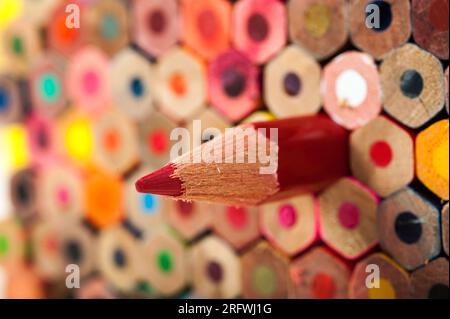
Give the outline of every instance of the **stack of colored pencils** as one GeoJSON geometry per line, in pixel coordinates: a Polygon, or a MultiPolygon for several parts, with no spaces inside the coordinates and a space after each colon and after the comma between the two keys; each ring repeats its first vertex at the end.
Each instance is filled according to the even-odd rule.
{"type": "Polygon", "coordinates": [[[235,0],[23,0],[13,13],[0,5],[0,298],[148,298],[171,297],[204,298],[449,298],[448,256],[449,144],[448,94],[448,0],[235,0]],[[66,283],[79,283],[79,290],[66,283]]]}

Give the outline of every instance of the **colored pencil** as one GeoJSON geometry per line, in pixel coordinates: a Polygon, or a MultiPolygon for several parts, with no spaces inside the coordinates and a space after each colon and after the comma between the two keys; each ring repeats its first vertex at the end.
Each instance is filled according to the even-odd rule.
{"type": "Polygon", "coordinates": [[[149,263],[145,262],[144,264],[146,268],[145,272],[145,276],[157,292],[163,296],[172,296],[180,292],[186,285],[189,279],[188,266],[186,258],[187,253],[184,245],[175,234],[174,234],[163,226],[158,230],[143,244],[142,253],[146,261],[150,261],[149,263]]]}
{"type": "Polygon", "coordinates": [[[71,222],[63,221],[60,227],[59,245],[60,254],[62,257],[62,262],[64,269],[69,265],[77,265],[81,277],[87,276],[93,272],[97,265],[97,256],[98,252],[97,245],[97,240],[90,231],[90,230],[83,226],[81,222],[71,222]]]}
{"type": "Polygon", "coordinates": [[[134,168],[139,162],[139,151],[137,127],[126,117],[121,113],[117,111],[112,111],[104,113],[97,118],[93,126],[94,134],[93,162],[102,168],[117,174],[125,174],[134,168]]]}
{"type": "Polygon", "coordinates": [[[268,243],[262,241],[243,254],[241,258],[242,279],[242,294],[244,298],[261,299],[265,298],[276,299],[288,298],[289,292],[288,260],[270,247],[268,243]]]}
{"type": "Polygon", "coordinates": [[[320,82],[321,76],[321,70],[320,66],[311,56],[296,45],[292,45],[285,48],[278,56],[273,59],[265,66],[264,77],[264,97],[270,111],[278,118],[289,117],[314,114],[318,112],[321,106],[320,82]]]}
{"type": "Polygon", "coordinates": [[[40,55],[42,48],[42,44],[39,38],[38,30],[31,25],[27,19],[24,18],[13,23],[2,33],[2,38],[0,44],[4,49],[3,50],[6,58],[10,66],[8,70],[10,74],[19,75],[23,75],[28,74],[36,56],[40,55]]]}
{"type": "Polygon", "coordinates": [[[377,224],[380,243],[384,251],[388,253],[403,267],[409,270],[413,270],[433,259],[441,252],[441,246],[439,212],[434,206],[415,192],[407,188],[394,194],[383,201],[380,205],[377,216],[377,224]]]}
{"type": "Polygon", "coordinates": [[[34,109],[43,114],[51,117],[56,116],[62,112],[66,108],[67,104],[66,89],[64,83],[64,71],[67,64],[61,56],[54,54],[52,55],[45,55],[36,62],[32,69],[32,73],[30,77],[30,83],[31,97],[34,109]]]}
{"type": "Polygon", "coordinates": [[[45,165],[45,163],[50,161],[56,157],[55,128],[52,121],[47,118],[47,117],[39,115],[38,113],[34,113],[33,115],[29,116],[26,122],[27,127],[28,143],[32,158],[32,164],[41,165],[45,165]]]}
{"type": "Polygon", "coordinates": [[[365,125],[376,117],[381,111],[381,88],[379,82],[379,76],[377,68],[373,60],[369,55],[355,51],[348,51],[336,57],[329,63],[325,67],[323,72],[322,85],[323,102],[325,111],[339,124],[350,130],[356,129],[365,125]]]}
{"type": "Polygon", "coordinates": [[[105,110],[109,106],[110,100],[110,79],[108,75],[109,69],[109,59],[101,50],[95,47],[87,46],[74,53],[70,61],[66,74],[66,82],[68,95],[76,105],[79,108],[90,114],[98,114],[105,110]]]}
{"type": "Polygon", "coordinates": [[[232,206],[216,205],[215,210],[211,217],[211,226],[214,233],[232,245],[235,250],[240,251],[247,248],[257,240],[260,236],[259,221],[259,212],[257,208],[251,207],[240,207],[232,206]]]}
{"type": "Polygon", "coordinates": [[[32,224],[30,239],[31,239],[33,255],[33,266],[38,275],[45,280],[51,282],[59,281],[67,275],[63,261],[63,257],[60,244],[61,232],[61,219],[48,220],[50,221],[40,220],[32,224]]]}
{"type": "Polygon", "coordinates": [[[177,42],[180,30],[179,23],[179,15],[178,2],[175,0],[134,0],[132,3],[132,9],[131,14],[133,23],[132,26],[132,36],[135,43],[141,48],[153,56],[161,56],[173,47],[177,42]]]}
{"type": "Polygon", "coordinates": [[[85,200],[83,174],[78,170],[70,165],[58,162],[51,162],[41,166],[37,174],[38,206],[39,216],[44,219],[51,220],[64,218],[66,220],[74,221],[82,218],[84,210],[84,204],[85,200]]]}
{"type": "Polygon", "coordinates": [[[413,44],[407,44],[395,50],[384,59],[380,67],[380,76],[383,95],[383,102],[384,110],[390,115],[402,123],[412,128],[418,128],[427,122],[442,109],[445,101],[444,76],[442,65],[436,57],[413,44]]]}
{"type": "Polygon", "coordinates": [[[86,5],[79,0],[65,0],[60,2],[52,12],[50,17],[48,17],[48,22],[46,30],[47,34],[47,43],[50,48],[66,56],[69,56],[85,44],[87,40],[87,36],[88,28],[81,27],[85,21],[85,15],[86,5]],[[80,28],[67,28],[66,23],[67,17],[66,8],[68,4],[75,4],[79,8],[80,28]]]}
{"type": "Polygon", "coordinates": [[[271,244],[289,256],[295,255],[305,250],[318,239],[319,232],[318,217],[318,204],[314,196],[310,194],[294,197],[290,199],[263,205],[259,208],[260,212],[260,224],[261,232],[271,244]]]}
{"type": "Polygon", "coordinates": [[[409,40],[411,33],[411,6],[409,0],[393,0],[377,1],[355,0],[349,0],[349,11],[350,33],[353,44],[360,49],[368,53],[377,59],[381,59],[392,50],[399,47],[409,40]],[[368,5],[375,5],[377,9],[372,8],[368,5]],[[370,12],[372,17],[368,16],[370,12]]]}
{"type": "Polygon", "coordinates": [[[192,240],[198,237],[202,234],[206,232],[210,225],[212,216],[215,212],[213,206],[203,203],[193,202],[173,201],[166,198],[168,207],[163,213],[167,224],[174,228],[185,240],[192,240]]]}
{"type": "Polygon", "coordinates": [[[349,296],[353,299],[407,299],[411,297],[411,284],[409,274],[387,256],[381,253],[376,253],[370,255],[356,264],[349,282],[349,296]]]}
{"type": "Polygon", "coordinates": [[[208,236],[192,247],[189,253],[190,255],[194,293],[199,296],[206,298],[235,298],[239,296],[241,292],[241,264],[239,258],[233,250],[226,242],[214,236],[208,236]]]}
{"type": "Polygon", "coordinates": [[[206,101],[206,67],[202,60],[188,51],[179,47],[175,47],[168,52],[159,60],[156,68],[155,95],[159,104],[161,112],[165,114],[176,122],[188,120],[196,115],[205,107],[206,101]]]}
{"type": "Polygon", "coordinates": [[[293,260],[290,265],[289,271],[293,287],[292,290],[292,297],[302,299],[343,299],[348,298],[348,284],[351,272],[348,266],[340,259],[334,255],[324,247],[319,246],[307,252],[303,255],[293,260]]]}
{"type": "Polygon", "coordinates": [[[432,261],[421,268],[413,272],[411,276],[412,294],[412,298],[425,299],[444,299],[448,300],[449,296],[449,261],[445,258],[442,257],[432,261]]]}
{"type": "Polygon", "coordinates": [[[124,219],[123,204],[123,193],[121,177],[106,171],[97,170],[92,173],[87,177],[84,188],[85,206],[84,208],[85,216],[91,224],[100,229],[106,228],[115,224],[119,223],[124,219]]]}
{"type": "Polygon", "coordinates": [[[124,228],[119,224],[101,230],[98,240],[98,268],[103,277],[116,288],[124,292],[129,292],[135,289],[139,279],[144,273],[143,267],[141,262],[142,256],[138,241],[124,228]]]}
{"type": "Polygon", "coordinates": [[[355,260],[366,254],[378,243],[378,237],[376,223],[376,219],[378,199],[374,192],[357,181],[347,177],[344,177],[332,185],[319,195],[320,215],[320,235],[322,240],[331,248],[337,252],[343,257],[350,260],[355,260]]]}
{"type": "Polygon", "coordinates": [[[394,122],[383,116],[379,116],[364,126],[356,130],[351,134],[350,143],[351,170],[354,176],[359,180],[368,186],[381,196],[386,197],[402,188],[412,182],[415,173],[414,158],[414,141],[408,132],[394,122]]]}
{"type": "Polygon", "coordinates": [[[203,58],[209,60],[214,59],[218,55],[229,48],[230,44],[231,17],[232,7],[229,1],[221,0],[180,0],[181,12],[181,40],[188,46],[203,58]]]}
{"type": "Polygon", "coordinates": [[[312,54],[316,59],[321,60],[328,58],[341,48],[346,42],[348,38],[348,5],[346,1],[342,0],[290,0],[287,5],[289,20],[288,18],[290,38],[293,42],[301,46],[312,54]]]}
{"type": "Polygon", "coordinates": [[[93,143],[93,133],[92,128],[93,120],[84,113],[72,109],[68,112],[63,114],[58,120],[56,128],[55,143],[56,152],[63,155],[65,159],[81,167],[87,167],[92,163],[93,143]]]}
{"type": "Polygon", "coordinates": [[[141,54],[130,48],[126,48],[117,53],[112,59],[110,67],[111,81],[111,88],[112,100],[115,107],[134,120],[139,122],[144,121],[148,118],[154,109],[154,92],[153,83],[155,75],[154,66],[141,54]]]}
{"type": "Polygon", "coordinates": [[[235,48],[243,53],[253,62],[257,64],[265,63],[285,46],[287,39],[287,15],[285,6],[279,0],[240,0],[234,5],[233,16],[233,43],[235,48]]]}
{"type": "Polygon", "coordinates": [[[210,102],[214,108],[226,118],[231,121],[239,121],[253,111],[259,106],[260,101],[259,82],[258,84],[259,70],[243,54],[235,50],[229,50],[220,55],[208,64],[208,90],[210,102]]]}
{"type": "Polygon", "coordinates": [[[442,120],[436,122],[418,134],[416,138],[416,169],[418,179],[430,190],[439,197],[445,200],[449,200],[449,153],[448,149],[449,141],[449,120],[442,120]]]}
{"type": "MultiPolygon", "coordinates": [[[[214,165],[209,165],[205,163],[193,163],[191,159],[198,155],[205,147],[212,147],[217,145],[223,148],[223,144],[230,136],[245,139],[239,132],[235,130],[200,146],[191,153],[187,153],[171,162],[161,169],[142,178],[136,184],[138,191],[158,194],[186,200],[200,200],[228,204],[241,205],[245,204],[254,205],[307,191],[317,191],[347,173],[348,137],[347,132],[324,116],[313,116],[266,122],[256,123],[249,125],[251,135],[256,136],[256,130],[263,128],[278,128],[279,141],[273,146],[278,147],[275,173],[260,174],[260,168],[265,168],[259,163],[228,164],[220,157],[221,162],[214,165]]],[[[266,140],[268,135],[264,134],[262,139],[266,140]]],[[[268,146],[266,142],[265,148],[267,152],[268,146]]]]}
{"type": "Polygon", "coordinates": [[[89,29],[88,42],[100,48],[109,55],[113,55],[121,49],[127,46],[129,39],[128,29],[129,29],[128,13],[127,11],[126,2],[122,0],[98,0],[90,6],[86,13],[85,19],[89,29]]]}
{"type": "Polygon", "coordinates": [[[143,163],[150,165],[153,167],[158,167],[168,162],[170,158],[170,151],[175,142],[170,140],[170,134],[177,126],[172,121],[162,114],[158,112],[153,112],[147,119],[139,124],[139,139],[141,159],[143,163]]]}

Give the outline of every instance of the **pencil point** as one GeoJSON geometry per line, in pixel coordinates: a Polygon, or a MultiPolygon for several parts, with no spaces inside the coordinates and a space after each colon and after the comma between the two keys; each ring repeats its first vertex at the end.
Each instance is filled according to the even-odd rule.
{"type": "Polygon", "coordinates": [[[181,180],[177,177],[173,176],[174,174],[175,166],[172,164],[168,164],[162,168],[151,173],[141,178],[137,181],[135,185],[138,192],[145,193],[149,193],[158,195],[171,196],[175,197],[183,195],[182,184],[181,180]]]}

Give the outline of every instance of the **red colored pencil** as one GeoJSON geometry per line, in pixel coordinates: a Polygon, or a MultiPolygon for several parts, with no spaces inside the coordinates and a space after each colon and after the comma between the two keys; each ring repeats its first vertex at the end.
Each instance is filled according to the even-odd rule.
{"type": "Polygon", "coordinates": [[[176,199],[224,203],[230,205],[257,205],[307,192],[316,192],[348,173],[348,132],[323,115],[316,115],[243,125],[239,127],[255,137],[259,136],[257,145],[252,145],[249,138],[243,137],[235,132],[221,135],[210,141],[175,159],[162,168],[136,181],[136,189],[141,192],[170,196],[176,199]],[[268,167],[257,161],[253,163],[249,160],[253,151],[260,154],[255,148],[262,145],[266,148],[263,152],[273,146],[273,163],[269,164],[275,170],[263,170],[268,167]],[[211,163],[204,160],[198,161],[192,160],[212,149],[220,160],[211,163]],[[230,157],[226,150],[232,145],[233,161],[228,161],[230,157]],[[244,161],[236,161],[238,152],[244,152],[244,161]],[[273,138],[272,129],[277,129],[278,139],[273,138]],[[225,151],[225,156],[217,151],[222,147],[225,151]],[[267,134],[261,138],[262,129],[266,129],[267,134]],[[230,144],[230,137],[234,138],[230,144]]]}

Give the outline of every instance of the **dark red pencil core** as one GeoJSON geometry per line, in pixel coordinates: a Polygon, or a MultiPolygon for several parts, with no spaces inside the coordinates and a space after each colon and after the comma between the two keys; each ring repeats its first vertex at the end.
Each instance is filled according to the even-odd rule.
{"type": "Polygon", "coordinates": [[[168,164],[162,168],[147,175],[139,179],[136,183],[136,191],[143,193],[149,193],[159,195],[171,196],[175,197],[183,195],[183,189],[181,180],[177,177],[174,176],[175,166],[172,164],[168,164]]]}

